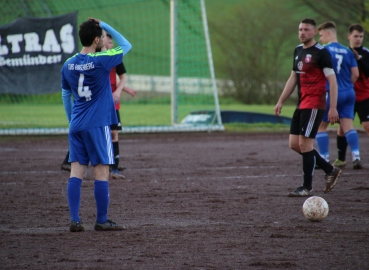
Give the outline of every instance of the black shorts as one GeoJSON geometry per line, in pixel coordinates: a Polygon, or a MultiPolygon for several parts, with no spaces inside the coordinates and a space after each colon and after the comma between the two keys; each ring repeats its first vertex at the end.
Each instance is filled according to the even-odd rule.
{"type": "Polygon", "coordinates": [[[121,123],[119,110],[116,110],[117,117],[118,121],[118,124],[114,124],[110,126],[111,130],[122,130],[122,126],[121,123]]]}
{"type": "Polygon", "coordinates": [[[355,103],[355,107],[354,112],[358,114],[360,121],[360,123],[364,122],[368,122],[369,120],[369,99],[368,99],[358,102],[355,103]]]}
{"type": "Polygon", "coordinates": [[[320,124],[321,124],[323,118],[324,112],[324,110],[314,109],[296,109],[293,115],[290,128],[290,134],[295,135],[301,135],[308,138],[315,138],[316,135],[320,124]]]}

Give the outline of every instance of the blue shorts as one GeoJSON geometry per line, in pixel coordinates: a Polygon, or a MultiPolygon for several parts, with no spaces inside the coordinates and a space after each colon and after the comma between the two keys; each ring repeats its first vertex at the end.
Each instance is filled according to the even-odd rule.
{"type": "Polygon", "coordinates": [[[69,147],[70,149],[69,162],[74,162],[78,161],[81,165],[87,165],[90,161],[92,166],[96,165],[101,164],[105,165],[114,164],[114,158],[112,146],[111,133],[109,125],[104,127],[100,127],[79,131],[69,133],[69,147]]]}
{"type": "MultiPolygon", "coordinates": [[[[351,90],[341,91],[338,92],[337,109],[339,116],[339,118],[347,118],[354,119],[354,115],[355,99],[356,98],[354,90],[352,88],[352,92],[351,90]]],[[[327,101],[327,109],[324,114],[323,118],[323,122],[329,122],[328,117],[328,113],[330,106],[330,96],[331,95],[327,94],[326,103],[327,101]]]]}

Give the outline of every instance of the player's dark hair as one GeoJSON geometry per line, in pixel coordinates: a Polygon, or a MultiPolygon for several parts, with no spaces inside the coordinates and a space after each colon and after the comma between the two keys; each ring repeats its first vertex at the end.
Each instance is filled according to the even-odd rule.
{"type": "Polygon", "coordinates": [[[330,21],[323,23],[322,24],[318,26],[318,31],[319,31],[327,29],[336,29],[336,26],[334,22],[330,21]]]}
{"type": "Polygon", "coordinates": [[[112,38],[111,34],[107,33],[109,32],[106,32],[106,36],[110,38],[111,40],[112,38]]]}
{"type": "Polygon", "coordinates": [[[316,23],[314,19],[308,18],[306,18],[302,20],[301,23],[309,24],[315,27],[316,27],[316,23]]]}
{"type": "Polygon", "coordinates": [[[364,32],[364,28],[361,24],[355,23],[357,24],[352,24],[349,28],[349,32],[350,34],[354,31],[356,30],[357,31],[360,33],[363,33],[364,32]]]}
{"type": "Polygon", "coordinates": [[[80,25],[79,34],[80,40],[82,44],[82,46],[87,47],[91,46],[95,38],[97,37],[101,38],[102,34],[102,28],[100,27],[98,22],[94,20],[89,20],[84,22],[80,25]]]}

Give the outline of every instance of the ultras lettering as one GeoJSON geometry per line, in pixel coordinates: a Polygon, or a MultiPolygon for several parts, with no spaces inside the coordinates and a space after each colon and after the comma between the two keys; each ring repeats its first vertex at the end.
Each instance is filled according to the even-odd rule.
{"type": "Polygon", "coordinates": [[[61,43],[59,44],[55,33],[53,29],[48,29],[45,33],[45,38],[42,45],[40,41],[39,35],[35,32],[26,33],[22,34],[12,34],[5,37],[0,37],[0,55],[7,55],[10,53],[14,54],[22,52],[21,45],[24,45],[24,51],[27,53],[36,52],[69,53],[73,53],[75,46],[74,38],[73,33],[73,26],[68,23],[61,27],[59,32],[59,36],[61,43]]]}

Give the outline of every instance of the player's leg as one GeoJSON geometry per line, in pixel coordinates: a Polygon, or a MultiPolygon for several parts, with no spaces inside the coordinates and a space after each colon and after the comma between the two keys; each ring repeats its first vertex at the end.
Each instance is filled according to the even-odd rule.
{"type": "Polygon", "coordinates": [[[309,195],[312,195],[312,189],[313,191],[312,183],[314,172],[314,168],[318,165],[326,174],[325,178],[327,182],[326,185],[325,193],[329,192],[333,187],[336,183],[338,177],[341,171],[337,168],[335,168],[328,162],[323,158],[321,156],[313,147],[314,138],[309,138],[304,136],[300,136],[300,146],[303,158],[303,167],[304,179],[303,186],[308,192],[309,190],[309,195]]]}
{"type": "Polygon", "coordinates": [[[110,128],[109,126],[86,130],[89,134],[87,137],[91,139],[85,142],[89,157],[94,170],[95,179],[94,186],[94,193],[96,204],[96,217],[95,230],[121,230],[125,227],[120,226],[108,219],[109,195],[109,184],[108,180],[109,176],[109,166],[114,163],[114,159],[112,147],[111,134],[110,128]]]}
{"type": "Polygon", "coordinates": [[[346,164],[346,155],[348,143],[347,142],[346,137],[341,125],[339,125],[339,127],[337,131],[336,143],[338,152],[338,158],[334,161],[333,165],[337,167],[344,168],[346,164]]]}
{"type": "Polygon", "coordinates": [[[65,158],[62,163],[61,166],[61,170],[68,171],[70,172],[71,170],[71,163],[69,161],[69,151],[68,151],[65,158]]]}
{"type": "Polygon", "coordinates": [[[363,128],[368,136],[369,136],[369,99],[367,99],[365,100],[360,102],[356,102],[355,107],[355,113],[356,111],[358,115],[363,128]]]}
{"type": "Polygon", "coordinates": [[[122,171],[126,169],[126,167],[122,166],[119,161],[120,157],[119,144],[119,136],[118,132],[122,130],[122,127],[120,115],[120,111],[118,110],[116,110],[116,111],[118,122],[116,135],[117,149],[117,154],[118,158],[117,162],[118,166],[117,167],[118,171],[122,171]]]}
{"type": "Polygon", "coordinates": [[[368,117],[368,121],[364,122],[362,122],[362,125],[364,129],[368,136],[369,136],[369,114],[368,117]]]}
{"type": "Polygon", "coordinates": [[[359,138],[357,132],[353,127],[353,120],[348,118],[341,118],[340,121],[342,128],[342,129],[345,134],[347,142],[350,147],[352,155],[353,167],[355,169],[362,169],[361,161],[360,156],[359,142],[359,138]]]}
{"type": "Polygon", "coordinates": [[[321,156],[318,151],[314,149],[310,139],[315,139],[317,133],[321,124],[325,111],[316,109],[306,109],[302,110],[300,118],[299,140],[301,153],[313,152],[315,159],[315,164],[322,168],[326,173],[330,173],[334,168],[323,158],[321,156]]]}
{"type": "MultiPolygon", "coordinates": [[[[324,113],[322,122],[320,123],[317,134],[316,135],[316,141],[320,155],[323,158],[328,162],[329,162],[329,137],[327,132],[327,128],[329,123],[328,116],[328,108],[324,113]]],[[[329,102],[329,101],[330,100],[326,101],[329,102]]]]}
{"type": "Polygon", "coordinates": [[[112,168],[111,177],[115,179],[124,179],[125,177],[119,171],[119,162],[120,158],[119,147],[119,139],[118,134],[119,130],[123,130],[122,129],[120,118],[119,110],[116,110],[117,118],[119,123],[115,125],[111,125],[111,129],[112,139],[113,149],[114,159],[115,163],[110,167],[112,168]]]}
{"type": "Polygon", "coordinates": [[[98,164],[93,167],[94,171],[95,178],[94,187],[94,193],[96,204],[96,223],[103,224],[107,222],[108,220],[109,194],[109,184],[108,180],[109,174],[109,165],[98,164]]]}
{"type": "Polygon", "coordinates": [[[300,123],[300,115],[301,111],[298,109],[296,109],[291,120],[290,132],[289,139],[289,147],[294,151],[300,154],[301,154],[301,152],[299,144],[300,123]]]}
{"type": "Polygon", "coordinates": [[[336,183],[340,171],[337,167],[337,170],[320,156],[319,154],[313,147],[314,140],[323,117],[324,111],[316,109],[304,109],[306,110],[301,110],[299,118],[300,125],[299,130],[299,146],[303,159],[303,169],[304,177],[303,185],[295,190],[288,195],[291,196],[311,196],[313,188],[312,183],[315,165],[318,164],[326,173],[326,188],[325,192],[328,192],[336,183]]]}
{"type": "Polygon", "coordinates": [[[368,136],[369,136],[369,99],[364,100],[359,102],[356,102],[355,107],[355,113],[356,111],[359,117],[360,121],[360,122],[368,136]]]}
{"type": "Polygon", "coordinates": [[[355,169],[362,169],[360,158],[359,139],[357,132],[353,127],[354,112],[355,106],[355,95],[354,91],[343,91],[347,96],[345,105],[341,111],[339,111],[340,115],[340,125],[342,129],[345,134],[347,142],[350,147],[352,155],[353,167],[355,169]]]}
{"type": "Polygon", "coordinates": [[[301,152],[299,144],[299,137],[298,135],[290,134],[289,137],[289,147],[294,151],[297,153],[301,154],[301,152]]]}
{"type": "Polygon", "coordinates": [[[87,152],[84,146],[82,136],[79,132],[69,133],[70,156],[71,164],[71,171],[69,180],[67,186],[67,193],[71,224],[70,225],[70,231],[77,232],[84,231],[84,228],[81,222],[79,214],[80,208],[81,189],[82,181],[88,162],[87,152]]]}
{"type": "Polygon", "coordinates": [[[303,183],[303,187],[309,191],[310,192],[312,192],[312,182],[314,171],[314,170],[316,163],[315,155],[313,151],[313,148],[314,138],[310,138],[300,135],[299,138],[299,143],[303,160],[303,179],[304,179],[303,183]]]}
{"type": "MultiPolygon", "coordinates": [[[[302,155],[303,161],[304,180],[302,185],[292,192],[289,193],[288,196],[292,197],[311,196],[312,194],[311,180],[315,165],[314,155],[311,155],[311,153],[306,153],[307,144],[308,142],[304,140],[300,134],[304,128],[303,124],[304,118],[303,120],[304,110],[296,109],[292,118],[290,130],[289,143],[290,148],[296,152],[302,155]],[[309,173],[311,178],[309,181],[309,173]]],[[[313,140],[311,140],[311,147],[312,149],[313,140]]],[[[316,129],[317,129],[319,124],[317,124],[316,129]]]]}

